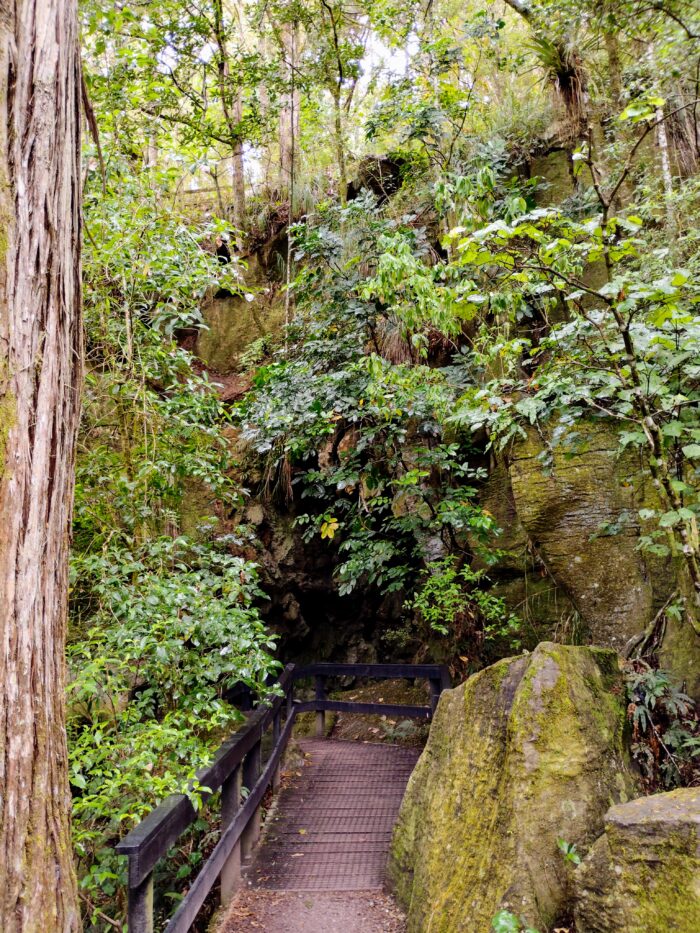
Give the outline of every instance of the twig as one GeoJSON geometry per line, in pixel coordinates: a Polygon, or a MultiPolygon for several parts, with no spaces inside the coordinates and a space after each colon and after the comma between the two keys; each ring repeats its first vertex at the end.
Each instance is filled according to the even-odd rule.
{"type": "Polygon", "coordinates": [[[81,95],[83,108],[90,134],[96,146],[101,176],[103,194],[106,194],[106,171],[104,159],[100,141],[98,127],[93,107],[89,95],[84,72],[81,67],[81,95]]]}
{"type": "Polygon", "coordinates": [[[674,590],[661,608],[643,632],[630,638],[622,650],[621,655],[626,659],[631,659],[634,652],[638,650],[636,657],[641,657],[641,653],[645,649],[653,634],[659,622],[663,617],[668,607],[678,594],[678,591],[674,590]]]}
{"type": "Polygon", "coordinates": [[[93,902],[85,895],[79,891],[79,897],[88,907],[91,911],[116,929],[122,931],[122,924],[109,916],[94,906],[93,902]]]}

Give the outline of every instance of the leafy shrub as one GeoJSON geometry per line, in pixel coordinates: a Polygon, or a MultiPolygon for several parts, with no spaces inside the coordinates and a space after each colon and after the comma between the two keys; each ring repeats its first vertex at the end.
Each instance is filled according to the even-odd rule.
{"type": "Polygon", "coordinates": [[[700,779],[700,719],[693,700],[674,685],[669,672],[655,669],[642,659],[627,662],[625,676],[629,704],[627,713],[633,728],[632,753],[640,767],[645,784],[650,791],[697,783],[700,779]]]}
{"type": "Polygon", "coordinates": [[[435,640],[435,635],[448,637],[452,648],[453,666],[460,676],[465,675],[481,662],[518,650],[520,646],[521,620],[508,609],[503,599],[488,592],[488,578],[485,571],[472,569],[468,563],[461,563],[455,555],[428,564],[413,597],[406,601],[405,608],[413,613],[405,628],[404,637],[424,644],[435,640]]]}
{"type": "MultiPolygon", "coordinates": [[[[229,687],[240,681],[259,691],[275,664],[270,653],[274,647],[253,604],[260,597],[255,566],[214,547],[181,537],[153,539],[134,552],[119,547],[74,559],[73,572],[92,588],[92,627],[85,637],[70,647],[69,721],[70,779],[74,794],[74,836],[83,895],[98,922],[96,911],[119,916],[125,907],[120,901],[126,880],[124,860],[115,856],[112,845],[162,799],[173,792],[188,792],[196,803],[200,788],[192,776],[242,717],[224,698],[229,687]]],[[[190,858],[176,865],[166,885],[186,878],[194,864],[190,858]]]]}
{"type": "MultiPolygon", "coordinates": [[[[197,805],[201,790],[193,776],[242,717],[226,700],[227,690],[238,681],[258,689],[275,666],[272,642],[255,608],[262,597],[254,565],[229,553],[233,535],[212,538],[219,521],[206,516],[238,501],[241,495],[231,478],[231,460],[224,430],[229,417],[214,388],[175,339],[181,328],[203,327],[200,306],[207,291],[219,286],[237,290],[235,263],[223,268],[205,247],[221,226],[217,221],[197,225],[183,216],[152,188],[164,179],[156,172],[138,174],[113,164],[107,193],[88,193],[86,206],[85,295],[88,370],[78,455],[71,590],[68,723],[74,837],[85,923],[92,930],[114,929],[125,918],[126,862],[114,853],[114,844],[166,795],[185,791],[197,805]],[[180,533],[188,507],[195,513],[196,530],[189,536],[180,533]]],[[[158,865],[159,913],[164,918],[218,832],[205,812],[169,858],[158,865]]]]}
{"type": "Polygon", "coordinates": [[[445,424],[462,384],[453,382],[453,367],[428,365],[436,323],[447,320],[440,294],[433,295],[425,261],[429,251],[425,229],[389,219],[369,196],[341,208],[327,208],[315,222],[294,227],[296,256],[305,261],[295,283],[296,319],[289,331],[289,354],[257,371],[252,391],[238,408],[243,435],[255,456],[264,460],[269,487],[289,502],[296,496],[310,505],[296,520],[308,542],[317,535],[336,551],[336,577],[341,597],[369,584],[380,594],[411,593],[437,542],[444,552],[468,553],[471,547],[488,548],[496,522],[476,502],[478,485],[485,475],[474,444],[462,436],[446,436],[445,424]],[[426,296],[426,305],[417,300],[419,293],[426,296]]]}

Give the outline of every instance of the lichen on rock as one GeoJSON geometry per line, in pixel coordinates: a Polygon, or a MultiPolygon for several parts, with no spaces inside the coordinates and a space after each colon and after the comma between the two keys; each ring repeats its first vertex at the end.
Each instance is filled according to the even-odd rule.
{"type": "Polygon", "coordinates": [[[408,929],[413,933],[430,929],[431,933],[486,933],[497,910],[509,909],[540,929],[547,929],[565,909],[569,880],[568,868],[557,846],[559,837],[585,850],[602,831],[604,815],[610,805],[633,796],[634,782],[623,747],[624,709],[622,684],[615,653],[608,650],[543,643],[532,654],[504,660],[478,673],[457,688],[442,695],[425,750],[408,785],[392,844],[390,875],[400,901],[408,908],[408,929]]]}
{"type": "Polygon", "coordinates": [[[668,933],[696,933],[700,928],[700,787],[678,789],[670,792],[642,798],[612,808],[605,816],[605,832],[596,842],[575,874],[576,908],[576,933],[668,933]]]}

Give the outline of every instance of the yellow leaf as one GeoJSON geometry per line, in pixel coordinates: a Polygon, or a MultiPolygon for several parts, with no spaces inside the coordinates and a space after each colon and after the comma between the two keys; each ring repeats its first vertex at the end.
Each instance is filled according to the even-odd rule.
{"type": "Polygon", "coordinates": [[[333,539],[336,532],[339,526],[338,520],[334,518],[329,518],[328,520],[323,522],[321,526],[321,539],[333,539]]]}

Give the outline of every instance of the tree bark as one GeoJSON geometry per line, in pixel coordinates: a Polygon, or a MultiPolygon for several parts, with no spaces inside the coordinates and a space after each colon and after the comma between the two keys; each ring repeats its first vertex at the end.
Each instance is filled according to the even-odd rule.
{"type": "MultiPolygon", "coordinates": [[[[245,175],[243,145],[239,138],[233,147],[232,160],[233,215],[234,226],[236,227],[236,242],[239,252],[243,247],[243,234],[246,228],[246,206],[245,175]]],[[[239,128],[243,117],[243,111],[242,90],[238,87],[233,103],[233,118],[239,128]]]]}
{"type": "Polygon", "coordinates": [[[345,206],[347,202],[348,183],[345,144],[345,137],[343,123],[343,117],[342,106],[340,96],[340,86],[337,90],[333,88],[335,144],[339,176],[339,187],[338,194],[341,205],[345,206]]]}
{"type": "MultiPolygon", "coordinates": [[[[300,126],[299,112],[300,108],[300,97],[296,84],[295,75],[297,52],[297,25],[286,21],[282,27],[280,40],[282,53],[287,67],[289,87],[279,115],[279,132],[280,168],[279,183],[282,194],[293,192],[296,149],[300,126]]],[[[293,212],[290,204],[290,219],[293,212]]]]}
{"type": "MultiPolygon", "coordinates": [[[[223,0],[214,0],[214,29],[218,52],[218,65],[219,89],[224,115],[231,140],[233,215],[237,250],[241,251],[243,247],[243,237],[246,225],[246,200],[243,146],[241,138],[241,126],[243,115],[243,104],[242,89],[239,85],[232,95],[231,89],[230,72],[223,4],[223,0]]],[[[238,5],[235,6],[239,25],[242,33],[242,19],[238,5]]]]}
{"type": "Polygon", "coordinates": [[[69,530],[73,495],[74,455],[82,371],[80,257],[80,74],[76,0],[4,0],[0,5],[0,929],[5,933],[79,930],[80,919],[71,848],[65,724],[65,640],[69,530]]]}

